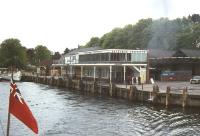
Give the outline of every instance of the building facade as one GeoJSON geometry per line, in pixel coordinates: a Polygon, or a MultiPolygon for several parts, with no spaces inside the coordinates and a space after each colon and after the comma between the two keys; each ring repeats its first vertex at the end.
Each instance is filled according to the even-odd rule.
{"type": "Polygon", "coordinates": [[[166,81],[188,81],[195,75],[200,75],[200,50],[182,49],[174,51],[170,51],[155,49],[153,50],[149,50],[149,54],[150,77],[154,78],[155,80],[166,81]]]}
{"type": "Polygon", "coordinates": [[[103,80],[111,82],[124,83],[132,84],[134,78],[140,79],[141,83],[146,83],[148,76],[148,51],[146,50],[139,50],[117,49],[102,49],[98,47],[93,47],[89,48],[83,48],[75,50],[63,56],[62,59],[65,59],[59,62],[65,62],[63,63],[55,64],[51,65],[53,70],[58,69],[60,69],[60,75],[63,76],[67,76],[71,78],[78,78],[82,79],[85,78],[89,78],[92,80],[103,80]]]}

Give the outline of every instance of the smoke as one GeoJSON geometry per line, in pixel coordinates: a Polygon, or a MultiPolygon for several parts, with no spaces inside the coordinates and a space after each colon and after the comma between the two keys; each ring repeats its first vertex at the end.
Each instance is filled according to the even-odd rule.
{"type": "Polygon", "coordinates": [[[178,23],[177,24],[176,20],[171,20],[171,21],[166,18],[160,18],[162,19],[154,20],[151,26],[151,38],[148,44],[148,48],[151,49],[157,49],[155,48],[162,49],[171,49],[175,47],[176,45],[176,33],[179,28],[178,23]]]}
{"type": "Polygon", "coordinates": [[[176,44],[176,34],[178,29],[179,31],[180,27],[177,21],[175,20],[169,20],[168,18],[171,7],[171,0],[155,0],[154,6],[158,8],[156,10],[160,12],[159,15],[164,17],[166,18],[161,18],[157,20],[154,20],[151,26],[151,38],[148,44],[147,48],[153,49],[157,48],[162,49],[170,49],[175,48],[176,44]]]}
{"type": "Polygon", "coordinates": [[[171,7],[171,2],[170,1],[172,0],[154,0],[154,1],[153,5],[157,14],[159,14],[159,16],[166,17],[170,16],[169,15],[169,14],[171,7]]]}
{"type": "Polygon", "coordinates": [[[168,17],[170,6],[170,0],[160,0],[161,3],[162,1],[163,13],[164,17],[168,17]]]}

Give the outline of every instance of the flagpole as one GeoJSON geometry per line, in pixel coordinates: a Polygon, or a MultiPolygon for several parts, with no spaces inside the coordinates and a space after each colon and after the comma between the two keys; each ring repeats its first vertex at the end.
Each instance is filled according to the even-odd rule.
{"type": "MultiPolygon", "coordinates": [[[[7,135],[5,136],[9,136],[10,124],[10,96],[11,90],[9,93],[9,100],[8,113],[7,127],[7,135]]],[[[11,80],[13,83],[13,67],[11,65],[11,80]]]]}
{"type": "Polygon", "coordinates": [[[10,95],[9,97],[9,101],[8,114],[7,127],[7,135],[5,136],[9,136],[9,132],[10,124],[10,109],[9,111],[10,107],[10,95]]]}

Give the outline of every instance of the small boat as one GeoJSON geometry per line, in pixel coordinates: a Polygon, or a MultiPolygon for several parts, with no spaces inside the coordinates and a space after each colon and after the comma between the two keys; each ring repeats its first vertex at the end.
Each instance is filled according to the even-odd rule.
{"type": "MultiPolygon", "coordinates": [[[[16,81],[21,81],[22,74],[21,71],[16,71],[18,72],[13,72],[13,80],[16,81]]],[[[12,75],[12,73],[3,73],[0,75],[1,79],[2,80],[10,80],[12,75]]]]}

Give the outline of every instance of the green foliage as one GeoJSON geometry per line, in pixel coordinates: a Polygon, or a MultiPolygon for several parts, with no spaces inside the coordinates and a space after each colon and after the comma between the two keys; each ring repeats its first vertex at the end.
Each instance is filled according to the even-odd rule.
{"type": "Polygon", "coordinates": [[[97,37],[92,37],[88,43],[87,42],[86,47],[91,47],[100,46],[100,39],[97,37]]]}
{"type": "Polygon", "coordinates": [[[39,64],[41,61],[51,59],[51,53],[46,46],[38,45],[35,49],[35,55],[36,61],[36,65],[40,65],[39,64]]]}
{"type": "Polygon", "coordinates": [[[151,29],[152,19],[141,19],[143,20],[139,20],[139,22],[135,25],[128,25],[123,28],[116,28],[114,29],[110,32],[103,35],[100,39],[95,37],[90,40],[86,45],[86,46],[90,47],[94,45],[96,45],[100,46],[104,48],[124,48],[131,49],[142,48],[146,48],[148,44],[148,42],[151,37],[151,32],[150,34],[151,29]]]}
{"type": "Polygon", "coordinates": [[[53,60],[57,60],[61,58],[61,54],[59,52],[55,52],[53,56],[52,57],[53,60]]]}
{"type": "Polygon", "coordinates": [[[66,54],[70,52],[70,51],[67,47],[64,51],[64,54],[66,54]]]}
{"type": "Polygon", "coordinates": [[[177,49],[182,48],[198,49],[200,48],[199,45],[200,47],[199,43],[200,45],[200,24],[193,24],[192,26],[182,31],[177,34],[177,47],[176,47],[177,49]]]}
{"type": "Polygon", "coordinates": [[[200,15],[198,14],[192,14],[194,15],[187,17],[194,23],[200,23],[200,15]]]}
{"type": "Polygon", "coordinates": [[[123,34],[122,29],[118,28],[113,29],[110,33],[105,34],[102,38],[102,42],[101,40],[102,46],[104,48],[120,48],[124,43],[123,38],[123,34]]]}
{"type": "Polygon", "coordinates": [[[36,49],[31,48],[29,49],[27,49],[26,53],[27,55],[28,63],[32,65],[35,65],[36,63],[35,50],[36,49]]]}
{"type": "Polygon", "coordinates": [[[86,45],[86,47],[101,46],[99,47],[106,48],[113,48],[136,49],[146,49],[150,48],[171,49],[188,48],[199,49],[200,47],[200,26],[199,28],[200,20],[200,15],[198,14],[193,14],[192,16],[174,19],[175,20],[170,20],[167,18],[162,18],[155,20],[150,19],[152,18],[146,19],[142,19],[138,21],[139,22],[134,25],[130,24],[126,26],[123,28],[116,28],[112,30],[112,31],[105,34],[100,38],[96,37],[91,38],[91,39],[86,45]]]}
{"type": "Polygon", "coordinates": [[[26,51],[24,47],[23,48],[19,40],[18,39],[10,38],[12,39],[7,39],[2,42],[0,46],[0,59],[1,67],[9,67],[11,66],[19,68],[23,68],[26,64],[27,60],[26,53],[26,51]]]}

